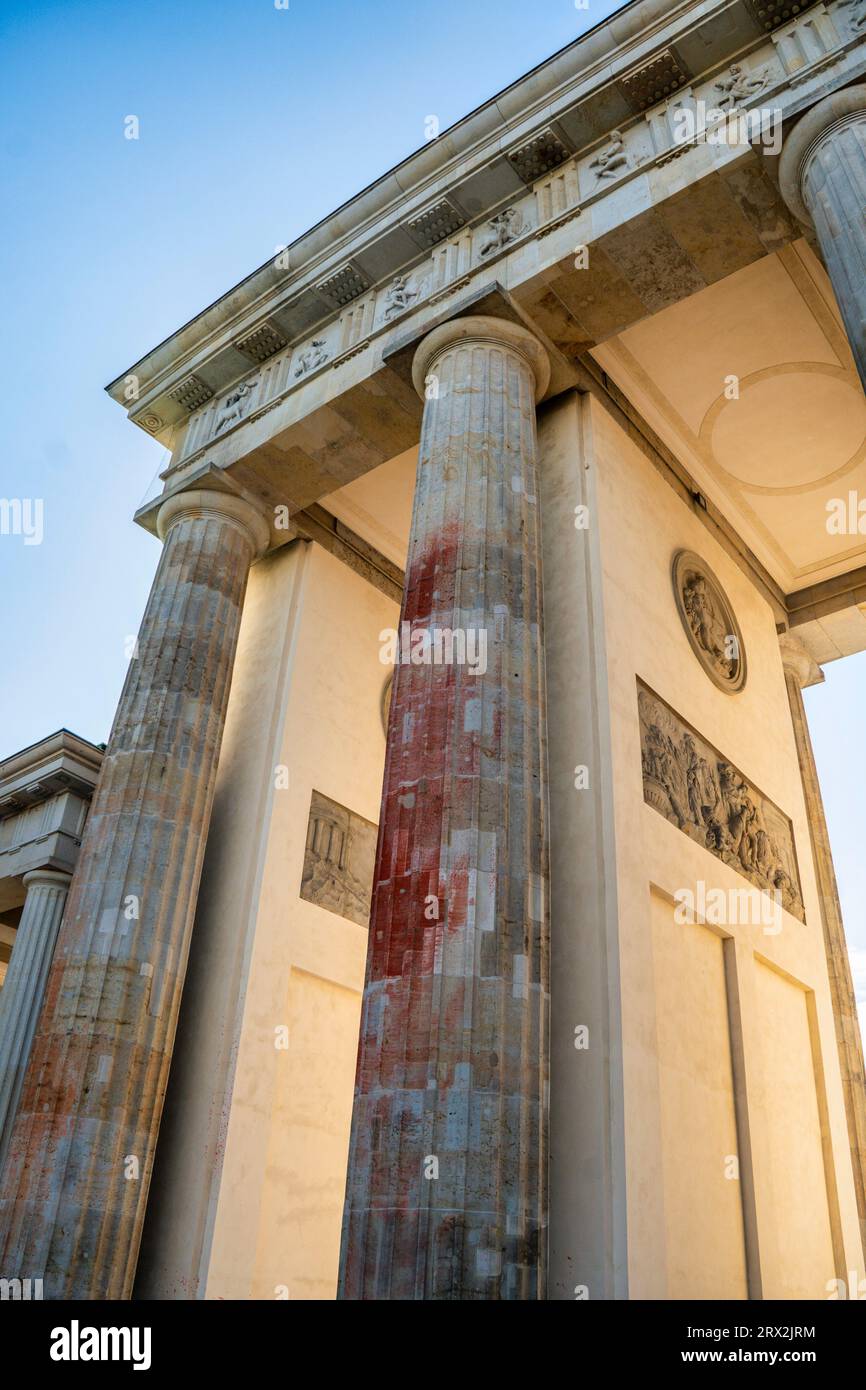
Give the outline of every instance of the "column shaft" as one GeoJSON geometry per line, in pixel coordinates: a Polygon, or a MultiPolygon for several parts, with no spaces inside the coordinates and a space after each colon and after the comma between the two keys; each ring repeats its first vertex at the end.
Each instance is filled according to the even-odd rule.
{"type": "Polygon", "coordinates": [[[101,772],[53,962],[7,1158],[0,1204],[0,1274],[43,1278],[47,1298],[120,1299],[130,1294],[180,1000],[248,567],[267,535],[265,523],[249,504],[214,493],[187,493],[166,502],[159,517],[165,543],[101,772]]]}
{"type": "Polygon", "coordinates": [[[70,874],[38,869],[25,875],[26,897],[9,966],[0,996],[0,1173],[15,1114],[45,989],[46,982],[71,879],[70,874]]]}
{"type": "Polygon", "coordinates": [[[866,390],[866,210],[866,85],[856,85],[828,96],[805,114],[784,145],[780,167],[780,186],[788,204],[801,220],[813,222],[862,382],[866,390]]]}
{"type": "Polygon", "coordinates": [[[862,1041],[839,896],[822,797],[802,692],[804,673],[814,665],[802,645],[788,633],[781,640],[786,682],[803,785],[820,903],[830,990],[862,1242],[866,1255],[866,1079],[862,1041]]]}
{"type": "Polygon", "coordinates": [[[804,195],[813,217],[818,238],[862,380],[866,383],[866,227],[863,220],[866,207],[866,117],[862,121],[844,126],[824,140],[809,163],[803,180],[804,195]]]}
{"type": "Polygon", "coordinates": [[[546,1209],[549,959],[547,896],[548,866],[539,516],[537,503],[535,397],[546,385],[547,360],[531,334],[496,320],[457,320],[429,335],[416,356],[414,380],[426,399],[401,627],[416,638],[395,667],[361,1029],[342,1250],[341,1297],[360,1299],[533,1299],[543,1296],[546,1255],[546,1209]],[[435,656],[436,629],[456,633],[476,655],[475,667],[435,656]],[[421,632],[435,642],[430,663],[411,662],[421,632]]]}

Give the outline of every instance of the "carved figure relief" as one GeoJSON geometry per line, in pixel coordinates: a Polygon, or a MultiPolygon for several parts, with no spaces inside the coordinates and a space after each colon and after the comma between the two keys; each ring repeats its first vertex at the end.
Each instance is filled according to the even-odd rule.
{"type": "Polygon", "coordinates": [[[850,19],[853,28],[858,29],[866,27],[866,0],[839,0],[840,8],[850,9],[850,19]]]}
{"type": "Polygon", "coordinates": [[[672,579],[678,610],[693,651],[714,683],[728,693],[736,693],[744,687],[746,678],[746,661],[741,631],[730,604],[714,574],[699,556],[692,552],[681,550],[675,554],[672,566],[672,579]]]}
{"type": "Polygon", "coordinates": [[[611,134],[609,145],[599,152],[590,162],[590,167],[596,169],[598,180],[618,177],[626,168],[631,167],[631,161],[626,151],[622,133],[618,130],[614,130],[611,134]]]}
{"type": "Polygon", "coordinates": [[[763,892],[777,892],[783,907],[804,922],[805,918],[791,824],[787,817],[664,702],[638,680],[638,702],[640,721],[644,800],[687,835],[737,871],[763,892]]]}
{"type": "Polygon", "coordinates": [[[377,826],[314,790],[311,799],[300,897],[364,927],[369,925],[377,831],[377,826]]]}
{"type": "Polygon", "coordinates": [[[215,435],[220,433],[230,425],[240,421],[243,417],[249,405],[253,389],[258,381],[258,377],[236,386],[223,402],[214,430],[215,435]]]}
{"type": "Polygon", "coordinates": [[[730,67],[728,74],[714,84],[720,95],[716,102],[719,109],[732,111],[755,96],[765,88],[769,79],[769,69],[766,67],[747,74],[739,63],[730,67]]]}
{"type": "Polygon", "coordinates": [[[385,298],[386,304],[383,319],[388,320],[398,313],[410,308],[419,295],[419,290],[411,287],[409,277],[405,275],[398,275],[387,289],[385,298]]]}
{"type": "Polygon", "coordinates": [[[525,229],[525,224],[519,209],[511,207],[498,214],[489,221],[488,226],[490,230],[487,236],[480,246],[480,256],[484,257],[502,249],[515,240],[525,229]]]}
{"type": "Polygon", "coordinates": [[[321,366],[328,360],[329,354],[324,339],[314,339],[310,345],[300,353],[294,375],[296,379],[321,366]]]}

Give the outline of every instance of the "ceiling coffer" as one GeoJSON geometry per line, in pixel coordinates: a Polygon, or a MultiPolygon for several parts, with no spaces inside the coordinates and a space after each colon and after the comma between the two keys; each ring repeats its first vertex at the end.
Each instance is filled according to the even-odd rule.
{"type": "Polygon", "coordinates": [[[796,18],[814,5],[816,0],[746,0],[746,7],[761,28],[766,31],[770,31],[796,18]]]}
{"type": "Polygon", "coordinates": [[[465,225],[466,220],[450,200],[443,198],[407,220],[404,225],[412,238],[422,249],[429,249],[453,234],[465,225]]]}
{"type": "Polygon", "coordinates": [[[275,324],[268,320],[258,325],[237,340],[234,345],[239,352],[254,363],[264,362],[287,345],[288,339],[275,324]]]}
{"type": "Polygon", "coordinates": [[[652,60],[626,74],[619,79],[618,86],[634,113],[639,115],[672,95],[682,87],[688,84],[689,78],[686,67],[672,46],[655,55],[652,60]]]}
{"type": "Polygon", "coordinates": [[[507,159],[521,179],[529,186],[571,157],[573,150],[557,127],[550,125],[537,133],[529,140],[507,152],[507,159]]]}
{"type": "Polygon", "coordinates": [[[317,283],[315,287],[318,294],[331,309],[338,310],[354,300],[370,288],[370,280],[358,266],[349,261],[317,283]]]}

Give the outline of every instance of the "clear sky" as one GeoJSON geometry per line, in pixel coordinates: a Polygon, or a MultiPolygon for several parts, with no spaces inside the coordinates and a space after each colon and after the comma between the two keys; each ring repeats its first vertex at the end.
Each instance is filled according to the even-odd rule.
{"type": "MultiPolygon", "coordinates": [[[[289,0],[285,10],[270,0],[3,0],[0,5],[3,306],[0,497],[44,498],[44,542],[27,547],[21,537],[0,536],[0,606],[5,671],[0,693],[0,759],[64,725],[95,742],[106,740],[126,668],[125,641],[137,631],[158,554],[158,543],[129,520],[166,462],[162,448],[130,425],[102,387],[275,252],[424,142],[426,118],[434,114],[443,129],[619,7],[607,0],[453,0],[289,0]],[[125,118],[138,117],[139,140],[124,138],[125,118]]],[[[866,655],[827,666],[827,684],[806,693],[851,942],[866,998],[866,950],[863,788],[866,784],[866,744],[857,723],[866,697],[866,655]]]]}

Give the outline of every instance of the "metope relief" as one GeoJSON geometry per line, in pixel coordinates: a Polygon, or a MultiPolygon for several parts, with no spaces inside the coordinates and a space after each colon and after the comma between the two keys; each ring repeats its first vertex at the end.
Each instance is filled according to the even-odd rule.
{"type": "Polygon", "coordinates": [[[409,276],[405,275],[398,275],[387,288],[385,295],[385,307],[383,317],[386,322],[411,308],[419,297],[420,291],[414,285],[409,276]]]}
{"type": "Polygon", "coordinates": [[[325,338],[316,338],[303,350],[299,353],[293,376],[298,379],[317,369],[328,361],[330,353],[325,338]]]}
{"type": "Polygon", "coordinates": [[[747,672],[746,659],[741,630],[728,600],[718,580],[703,560],[693,552],[681,549],[673,556],[672,577],[675,600],[687,636],[694,652],[710,679],[727,693],[736,693],[744,688],[747,672]]]}
{"type": "Polygon", "coordinates": [[[624,137],[619,130],[614,130],[611,134],[609,144],[602,149],[590,162],[589,167],[596,170],[596,177],[599,182],[604,180],[617,178],[631,168],[631,161],[625,147],[624,137]]]}
{"type": "Polygon", "coordinates": [[[850,18],[852,28],[859,30],[866,28],[866,0],[839,0],[840,8],[845,9],[850,18]]]}
{"type": "Polygon", "coordinates": [[[761,794],[736,768],[647,687],[638,680],[638,696],[644,800],[678,828],[764,892],[774,894],[785,909],[802,922],[805,918],[791,822],[778,807],[761,794]]]}
{"type": "Polygon", "coordinates": [[[366,928],[369,924],[377,832],[376,825],[314,790],[311,799],[300,897],[366,928]]]}
{"type": "Polygon", "coordinates": [[[740,64],[734,64],[720,80],[715,82],[714,87],[719,94],[715,101],[720,110],[734,111],[757,96],[769,83],[769,70],[766,66],[759,70],[750,72],[745,72],[740,64]]]}
{"type": "Polygon", "coordinates": [[[516,207],[509,207],[489,220],[487,224],[487,232],[479,247],[479,256],[484,258],[502,250],[517,239],[526,229],[526,224],[520,209],[516,207]]]}
{"type": "Polygon", "coordinates": [[[249,381],[241,383],[233,388],[223,401],[213,432],[214,437],[230,426],[238,423],[243,419],[251,401],[254,388],[258,383],[258,377],[249,381]]]}

